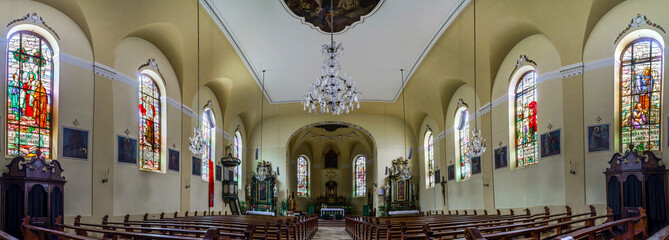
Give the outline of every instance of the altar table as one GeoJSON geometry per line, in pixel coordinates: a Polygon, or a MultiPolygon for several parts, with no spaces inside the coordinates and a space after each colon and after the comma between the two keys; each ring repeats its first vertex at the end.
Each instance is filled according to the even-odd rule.
{"type": "Polygon", "coordinates": [[[328,214],[334,213],[336,215],[338,213],[343,217],[345,212],[343,208],[321,208],[321,216],[325,216],[323,215],[328,214]]]}

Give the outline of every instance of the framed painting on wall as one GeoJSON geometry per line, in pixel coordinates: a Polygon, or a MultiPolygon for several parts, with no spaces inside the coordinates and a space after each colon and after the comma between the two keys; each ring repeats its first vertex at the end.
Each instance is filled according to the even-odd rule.
{"type": "Polygon", "coordinates": [[[63,148],[63,157],[82,159],[87,160],[88,158],[88,131],[84,130],[66,127],[63,127],[63,142],[62,140],[63,148]]]}
{"type": "Polygon", "coordinates": [[[180,152],[176,150],[172,149],[169,149],[169,153],[168,168],[170,170],[179,171],[180,169],[180,152]]]}
{"type": "Polygon", "coordinates": [[[120,134],[117,138],[117,162],[129,163],[133,164],[137,164],[137,140],[126,136],[120,136],[120,134]]]}
{"type": "Polygon", "coordinates": [[[508,166],[508,161],[507,146],[505,146],[494,150],[495,164],[495,169],[503,168],[508,166]]]}
{"type": "Polygon", "coordinates": [[[560,129],[558,129],[541,135],[540,139],[541,141],[541,158],[546,157],[554,155],[557,155],[561,153],[561,141],[560,143],[561,137],[560,139],[561,134],[560,129]]]}
{"type": "Polygon", "coordinates": [[[610,128],[608,122],[607,124],[595,125],[587,127],[588,145],[588,152],[610,151],[610,140],[609,138],[610,134],[609,130],[610,128]]]}
{"type": "Polygon", "coordinates": [[[201,166],[202,164],[201,159],[194,156],[192,158],[192,175],[202,176],[201,175],[201,166]]]}
{"type": "Polygon", "coordinates": [[[448,171],[447,174],[448,176],[447,177],[449,181],[451,180],[455,180],[455,166],[453,165],[449,165],[447,171],[448,171]]]}
{"type": "Polygon", "coordinates": [[[479,157],[472,157],[471,160],[471,173],[474,174],[481,173],[481,158],[479,157]]]}
{"type": "Polygon", "coordinates": [[[222,167],[220,165],[216,165],[215,168],[215,177],[216,181],[222,181],[222,167]]]}

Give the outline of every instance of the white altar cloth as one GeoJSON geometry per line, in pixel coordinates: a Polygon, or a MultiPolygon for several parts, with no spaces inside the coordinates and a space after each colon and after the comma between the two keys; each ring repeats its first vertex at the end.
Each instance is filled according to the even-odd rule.
{"type": "Polygon", "coordinates": [[[262,215],[271,216],[275,216],[275,213],[273,212],[257,211],[253,211],[249,210],[245,213],[248,215],[262,215]]]}
{"type": "Polygon", "coordinates": [[[329,212],[337,212],[341,214],[343,217],[345,212],[343,208],[321,208],[321,216],[325,215],[324,214],[324,213],[329,212]]]}
{"type": "Polygon", "coordinates": [[[399,211],[390,211],[387,213],[391,216],[404,215],[418,215],[421,213],[417,210],[403,210],[399,211]]]}

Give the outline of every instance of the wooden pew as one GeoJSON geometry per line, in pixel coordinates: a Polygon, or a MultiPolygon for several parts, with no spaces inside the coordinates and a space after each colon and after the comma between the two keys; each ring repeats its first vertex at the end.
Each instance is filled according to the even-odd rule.
{"type": "Polygon", "coordinates": [[[18,239],[3,231],[0,231],[0,239],[3,240],[18,240],[18,239]]]}

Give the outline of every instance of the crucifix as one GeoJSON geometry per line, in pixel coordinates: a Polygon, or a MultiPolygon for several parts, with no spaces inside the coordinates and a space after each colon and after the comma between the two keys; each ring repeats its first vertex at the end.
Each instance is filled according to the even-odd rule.
{"type": "Polygon", "coordinates": [[[442,194],[443,205],[445,205],[445,186],[446,182],[443,176],[442,175],[441,183],[440,181],[441,186],[442,194]]]}

